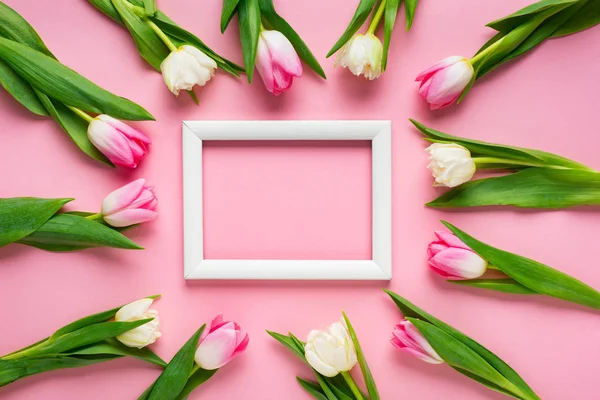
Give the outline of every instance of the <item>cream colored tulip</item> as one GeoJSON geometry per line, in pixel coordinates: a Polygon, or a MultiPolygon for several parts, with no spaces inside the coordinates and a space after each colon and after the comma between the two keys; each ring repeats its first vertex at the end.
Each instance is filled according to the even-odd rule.
{"type": "Polygon", "coordinates": [[[324,376],[333,377],[342,372],[350,371],[357,364],[357,357],[355,348],[349,333],[342,318],[342,320],[329,326],[326,331],[313,330],[309,333],[305,349],[305,356],[308,363],[318,372],[324,376]]]}
{"type": "Polygon", "coordinates": [[[429,163],[428,168],[431,170],[435,180],[434,186],[438,186],[455,187],[470,180],[476,172],[476,165],[468,149],[460,145],[452,143],[434,143],[425,150],[429,153],[429,163]]]}
{"type": "Polygon", "coordinates": [[[214,76],[214,72],[217,67],[216,62],[199,49],[189,45],[184,45],[175,50],[170,53],[161,64],[161,71],[166,85],[173,94],[178,95],[181,90],[191,90],[196,85],[203,86],[214,76]]]}
{"type": "Polygon", "coordinates": [[[359,76],[362,74],[366,79],[373,80],[378,78],[382,72],[382,65],[383,47],[379,38],[370,33],[363,35],[360,34],[356,35],[345,44],[339,52],[334,66],[341,66],[350,70],[354,75],[359,76]]]}
{"type": "Polygon", "coordinates": [[[159,320],[157,311],[149,308],[154,300],[148,298],[144,298],[133,302],[122,307],[115,315],[115,321],[120,322],[131,322],[150,318],[154,319],[115,338],[128,347],[143,348],[153,343],[161,336],[159,320]]]}

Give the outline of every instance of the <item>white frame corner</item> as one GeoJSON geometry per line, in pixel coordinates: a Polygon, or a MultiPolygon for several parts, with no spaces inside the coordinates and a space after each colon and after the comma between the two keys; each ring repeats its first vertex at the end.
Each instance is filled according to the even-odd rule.
{"type": "Polygon", "coordinates": [[[184,275],[185,279],[282,279],[291,280],[392,280],[392,190],[391,121],[376,120],[372,121],[347,121],[183,121],[182,127],[183,143],[184,275]],[[202,149],[204,140],[224,141],[237,140],[370,140],[372,144],[372,260],[217,260],[204,258],[203,196],[202,149]]]}

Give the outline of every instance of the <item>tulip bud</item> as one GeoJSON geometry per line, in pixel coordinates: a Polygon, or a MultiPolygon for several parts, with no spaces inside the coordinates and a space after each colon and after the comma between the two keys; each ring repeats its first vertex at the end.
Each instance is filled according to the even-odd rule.
{"type": "Polygon", "coordinates": [[[354,75],[359,76],[362,74],[366,79],[373,80],[379,77],[383,71],[381,69],[382,65],[383,47],[379,38],[371,33],[363,35],[360,34],[356,35],[345,44],[339,52],[334,66],[341,66],[350,70],[354,75]]]}
{"type": "Polygon", "coordinates": [[[249,342],[249,338],[248,334],[242,331],[239,325],[234,322],[227,321],[223,321],[223,315],[218,315],[211,323],[210,329],[204,331],[200,339],[194,358],[197,365],[206,370],[214,370],[222,367],[247,348],[249,342]]]}
{"type": "Polygon", "coordinates": [[[410,354],[426,362],[433,364],[439,364],[444,362],[443,360],[432,347],[427,340],[411,322],[407,320],[404,320],[394,327],[391,343],[397,348],[410,354]]]}
{"type": "Polygon", "coordinates": [[[350,371],[357,364],[357,357],[355,348],[349,333],[342,318],[342,320],[329,326],[326,331],[313,330],[309,333],[305,349],[305,356],[308,363],[318,372],[324,376],[333,377],[342,372],[350,371]]]}
{"type": "Polygon", "coordinates": [[[458,56],[453,56],[444,59],[431,67],[427,69],[417,76],[416,81],[421,82],[419,90],[420,96],[430,104],[430,109],[433,110],[446,107],[458,100],[464,90],[473,78],[474,72],[474,68],[468,59],[458,56]]]}
{"type": "Polygon", "coordinates": [[[446,278],[451,279],[474,279],[483,275],[487,270],[488,262],[472,250],[453,234],[449,232],[441,231],[437,231],[435,234],[439,240],[430,243],[428,247],[429,263],[430,267],[436,272],[446,278]]]}
{"type": "Polygon", "coordinates": [[[183,45],[176,50],[171,52],[161,63],[161,71],[166,85],[173,94],[178,95],[181,90],[191,90],[196,85],[203,86],[214,76],[214,72],[217,67],[216,62],[200,50],[195,47],[188,45],[183,45]]]}
{"type": "Polygon", "coordinates": [[[99,151],[103,153],[113,164],[129,168],[136,168],[141,161],[146,155],[148,151],[148,146],[151,142],[150,138],[143,133],[118,120],[107,115],[98,115],[89,124],[87,133],[89,139],[99,151]]]}
{"type": "Polygon", "coordinates": [[[431,170],[435,180],[434,186],[440,186],[455,187],[470,180],[476,172],[476,166],[475,162],[471,157],[470,151],[466,148],[460,145],[452,143],[448,144],[442,143],[434,143],[425,150],[429,153],[429,163],[427,168],[431,170]]]}
{"type": "Polygon", "coordinates": [[[256,61],[256,66],[259,73],[267,90],[275,95],[278,95],[290,89],[293,82],[293,78],[302,76],[303,68],[300,60],[292,44],[281,32],[273,30],[262,30],[259,36],[256,61]]]}
{"type": "Polygon", "coordinates": [[[145,185],[145,179],[138,179],[112,192],[103,200],[102,207],[102,214],[105,221],[112,226],[117,227],[124,227],[149,221],[154,219],[159,215],[156,211],[157,201],[153,187],[145,185]]]}
{"type": "Polygon", "coordinates": [[[149,308],[154,301],[151,299],[145,298],[133,302],[124,306],[118,310],[115,316],[115,321],[120,322],[131,322],[151,318],[154,320],[126,332],[115,338],[128,347],[142,348],[154,343],[161,335],[159,330],[160,326],[158,316],[158,312],[149,308]]]}

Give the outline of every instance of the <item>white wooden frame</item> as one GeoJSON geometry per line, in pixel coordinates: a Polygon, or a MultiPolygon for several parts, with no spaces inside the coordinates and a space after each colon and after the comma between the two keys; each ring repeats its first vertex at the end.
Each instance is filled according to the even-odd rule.
{"type": "Polygon", "coordinates": [[[392,275],[392,197],[391,121],[184,121],[182,126],[183,142],[184,248],[184,279],[290,279],[315,280],[319,279],[344,280],[390,280],[392,275]],[[202,148],[204,140],[225,141],[240,140],[372,140],[372,260],[217,260],[204,258],[202,158],[202,148]]]}

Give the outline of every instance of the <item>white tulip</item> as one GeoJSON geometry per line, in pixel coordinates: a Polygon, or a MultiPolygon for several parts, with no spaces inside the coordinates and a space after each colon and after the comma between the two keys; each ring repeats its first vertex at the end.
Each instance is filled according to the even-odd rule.
{"type": "Polygon", "coordinates": [[[470,180],[476,171],[476,166],[475,162],[471,157],[470,151],[466,148],[460,145],[452,143],[447,144],[441,143],[434,143],[425,150],[430,154],[428,168],[431,170],[435,180],[434,186],[440,186],[455,187],[470,180]]]}
{"type": "Polygon", "coordinates": [[[115,315],[115,321],[120,322],[129,322],[141,320],[149,318],[154,318],[152,321],[126,332],[115,338],[128,347],[142,348],[155,342],[160,337],[158,312],[149,308],[154,300],[145,298],[133,302],[122,307],[115,315]]]}
{"type": "Polygon", "coordinates": [[[351,370],[357,364],[357,357],[355,348],[351,338],[343,320],[329,326],[326,331],[313,330],[309,333],[305,349],[305,356],[308,363],[318,372],[322,375],[329,377],[334,377],[339,373],[351,370]]]}
{"type": "Polygon", "coordinates": [[[216,62],[200,50],[190,45],[184,45],[175,50],[170,53],[161,64],[161,69],[165,83],[169,89],[173,94],[178,95],[181,90],[191,90],[194,85],[204,86],[214,75],[214,72],[217,67],[216,62]]]}
{"type": "Polygon", "coordinates": [[[341,66],[350,70],[354,75],[359,76],[363,74],[366,79],[373,80],[379,77],[383,71],[381,69],[382,65],[383,47],[379,38],[372,34],[368,33],[365,35],[356,35],[345,44],[339,52],[334,66],[341,66]]]}

